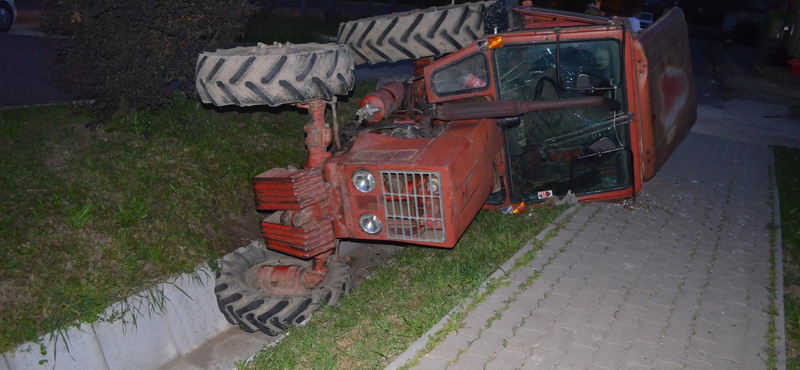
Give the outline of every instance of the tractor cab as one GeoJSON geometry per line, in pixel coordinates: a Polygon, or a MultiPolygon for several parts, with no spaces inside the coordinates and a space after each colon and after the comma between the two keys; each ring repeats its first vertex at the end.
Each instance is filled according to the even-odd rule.
{"type": "Polygon", "coordinates": [[[553,101],[588,96],[599,96],[619,102],[619,110],[613,110],[606,106],[590,106],[527,113],[521,117],[519,126],[504,130],[507,160],[508,198],[512,203],[542,201],[553,196],[564,197],[569,190],[578,195],[586,195],[631,188],[633,161],[630,148],[629,115],[623,76],[621,39],[608,38],[591,40],[559,43],[524,43],[512,44],[494,51],[498,99],[522,99],[536,101],[553,101]]]}
{"type": "Polygon", "coordinates": [[[495,117],[504,138],[503,158],[497,169],[503,185],[491,194],[487,202],[489,206],[519,203],[540,203],[551,197],[563,197],[569,192],[582,197],[618,197],[622,194],[633,195],[634,159],[631,143],[632,107],[636,107],[635,96],[630,96],[628,82],[636,76],[626,76],[625,48],[632,38],[620,21],[605,18],[547,12],[524,7],[518,13],[529,28],[487,37],[460,51],[437,61],[424,69],[429,101],[445,105],[464,100],[511,101],[548,102],[554,108],[534,111],[511,117],[495,117]],[[587,105],[559,108],[557,103],[588,97],[604,98],[606,105],[587,105]]]}

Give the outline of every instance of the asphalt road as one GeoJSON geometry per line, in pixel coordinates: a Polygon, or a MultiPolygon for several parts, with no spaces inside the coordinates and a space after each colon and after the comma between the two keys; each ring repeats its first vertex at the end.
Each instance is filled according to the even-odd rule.
{"type": "Polygon", "coordinates": [[[59,39],[46,37],[39,32],[39,17],[41,13],[41,0],[18,1],[18,16],[11,30],[7,33],[0,34],[0,87],[0,107],[41,104],[70,101],[72,97],[54,86],[51,82],[52,63],[59,39]]]}
{"type": "Polygon", "coordinates": [[[50,76],[55,47],[58,40],[45,37],[31,36],[21,32],[17,29],[11,29],[16,32],[5,34],[0,34],[0,82],[0,107],[50,103],[70,101],[72,97],[54,86],[50,81],[50,76]]]}

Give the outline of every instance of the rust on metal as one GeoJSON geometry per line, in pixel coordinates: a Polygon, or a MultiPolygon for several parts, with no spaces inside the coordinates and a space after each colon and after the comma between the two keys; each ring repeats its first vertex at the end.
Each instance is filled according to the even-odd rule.
{"type": "Polygon", "coordinates": [[[299,107],[309,109],[309,122],[304,128],[307,135],[305,143],[309,152],[306,167],[311,168],[320,166],[324,163],[326,159],[330,158],[330,154],[327,149],[331,142],[332,138],[332,133],[330,128],[324,120],[326,104],[323,100],[313,100],[306,106],[299,107]]]}
{"type": "Polygon", "coordinates": [[[257,278],[258,286],[262,292],[278,295],[289,295],[302,294],[310,291],[324,280],[327,269],[323,266],[321,269],[315,259],[313,264],[291,261],[283,261],[269,262],[261,265],[257,271],[257,278]]]}
{"type": "Polygon", "coordinates": [[[520,116],[526,113],[538,111],[563,109],[590,106],[602,106],[606,101],[600,97],[581,97],[576,98],[546,101],[508,100],[490,101],[467,103],[455,103],[446,105],[442,105],[434,109],[434,118],[442,120],[452,121],[457,120],[468,120],[486,118],[499,118],[520,116]]]}

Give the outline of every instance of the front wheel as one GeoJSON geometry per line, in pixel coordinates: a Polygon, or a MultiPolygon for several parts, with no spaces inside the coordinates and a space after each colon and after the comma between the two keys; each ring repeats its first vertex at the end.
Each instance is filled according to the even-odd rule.
{"type": "Polygon", "coordinates": [[[215,293],[219,308],[229,323],[240,326],[244,330],[248,332],[260,331],[270,336],[275,336],[285,331],[289,326],[303,323],[315,310],[324,305],[335,305],[342,296],[350,291],[352,284],[350,265],[333,257],[327,263],[328,271],[323,281],[311,289],[293,294],[283,294],[265,291],[257,279],[258,271],[264,266],[273,266],[278,265],[310,268],[312,263],[288,257],[284,259],[271,259],[265,248],[254,243],[223,257],[222,269],[216,280],[215,293]]]}

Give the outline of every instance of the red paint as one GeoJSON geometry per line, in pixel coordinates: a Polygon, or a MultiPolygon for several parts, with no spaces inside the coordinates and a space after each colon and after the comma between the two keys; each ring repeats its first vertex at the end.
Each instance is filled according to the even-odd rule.
{"type": "Polygon", "coordinates": [[[486,86],[486,82],[475,75],[471,73],[470,73],[466,75],[464,79],[464,83],[463,87],[467,89],[472,89],[485,87],[486,86]]]}
{"type": "Polygon", "coordinates": [[[257,210],[272,212],[261,223],[261,228],[268,248],[300,258],[310,258],[334,250],[333,226],[328,216],[328,194],[321,167],[293,171],[280,168],[272,169],[255,177],[253,183],[257,210]]]}
{"type": "MultiPolygon", "coordinates": [[[[382,192],[382,181],[373,192],[365,194],[355,189],[350,181],[353,171],[364,168],[378,177],[381,170],[404,172],[437,172],[441,177],[439,188],[442,195],[442,207],[444,216],[445,242],[419,242],[415,244],[452,248],[485,202],[493,187],[493,165],[495,157],[502,147],[503,138],[496,124],[490,120],[473,120],[451,123],[436,138],[404,139],[369,133],[361,133],[350,150],[335,154],[326,164],[326,173],[337,175],[329,180],[337,181],[336,188],[342,191],[342,223],[334,222],[336,237],[372,240],[388,240],[385,231],[375,236],[363,233],[357,224],[358,217],[367,211],[378,216],[386,226],[386,200],[408,200],[408,197],[384,196],[382,192]],[[377,197],[377,202],[358,201],[365,196],[377,197]]],[[[425,189],[426,182],[406,184],[406,190],[416,189],[417,194],[430,194],[425,189]]],[[[432,204],[419,204],[430,212],[432,204]]]]}
{"type": "Polygon", "coordinates": [[[367,121],[372,122],[377,122],[385,118],[396,110],[405,97],[405,88],[400,82],[392,82],[380,88],[375,92],[366,96],[361,102],[359,106],[363,107],[368,104],[372,107],[378,109],[378,112],[366,118],[367,121]]]}
{"type": "Polygon", "coordinates": [[[310,121],[303,129],[306,131],[307,137],[305,142],[309,152],[306,168],[310,168],[322,165],[326,159],[330,158],[330,154],[327,149],[331,142],[332,134],[330,129],[324,120],[326,104],[323,100],[315,100],[306,105],[298,105],[300,108],[308,108],[310,121]]]}
{"type": "MultiPolygon", "coordinates": [[[[499,182],[507,182],[503,135],[494,119],[463,115],[471,107],[481,107],[497,100],[497,87],[493,72],[485,80],[469,74],[463,82],[466,86],[486,89],[475,93],[440,96],[432,92],[431,77],[433,72],[460,59],[484,53],[490,72],[493,68],[492,50],[479,51],[475,42],[460,50],[435,61],[429,58],[417,62],[416,78],[409,91],[403,84],[389,85],[365,98],[362,103],[380,107],[383,119],[404,101],[412,101],[417,112],[398,114],[397,121],[422,130],[434,126],[442,130],[432,137],[409,139],[364,132],[333,155],[324,150],[330,144],[330,131],[324,121],[324,102],[308,104],[312,119],[307,127],[309,154],[308,168],[301,170],[272,169],[253,180],[258,210],[284,212],[261,224],[269,248],[303,258],[315,258],[318,273],[323,271],[325,257],[335,248],[334,237],[380,241],[390,240],[386,228],[402,224],[417,232],[428,229],[444,230],[444,241],[417,241],[413,244],[453,248],[481,208],[496,209],[498,206],[485,206],[486,200],[495,187],[495,174],[500,174],[499,182]],[[425,214],[441,215],[441,219],[406,220],[401,217],[388,220],[389,207],[400,203],[425,214]],[[351,181],[353,171],[366,168],[379,180],[376,188],[368,193],[357,191],[351,181]],[[398,185],[403,195],[389,195],[385,193],[389,185],[382,175],[382,170],[409,174],[413,178],[398,185]],[[383,224],[383,230],[376,235],[366,234],[358,225],[358,218],[366,212],[374,214],[383,224]],[[413,176],[423,173],[435,173],[438,177],[438,194],[431,191],[431,179],[413,176]],[[440,111],[461,111],[446,115],[436,115],[430,105],[436,105],[440,111]]],[[[555,42],[557,31],[560,41],[613,38],[623,42],[627,105],[635,120],[629,127],[630,147],[633,152],[633,184],[630,188],[577,197],[579,201],[599,201],[629,197],[640,191],[644,180],[651,178],[694,122],[692,114],[696,107],[690,61],[685,61],[684,49],[655,48],[686,29],[680,10],[672,10],[637,39],[622,28],[619,20],[599,20],[530,8],[516,10],[523,15],[528,29],[501,35],[506,45],[517,43],[555,42]],[[675,112],[674,126],[677,136],[671,140],[662,126],[663,116],[675,112]],[[671,65],[682,74],[664,72],[671,65]]],[[[300,275],[288,268],[277,271],[290,279],[300,275]]],[[[581,154],[565,151],[554,155],[567,158],[581,154]]]]}
{"type": "Polygon", "coordinates": [[[687,78],[685,72],[676,67],[669,66],[666,67],[660,83],[662,107],[662,119],[665,119],[679,109],[685,101],[688,88],[687,78]],[[676,106],[676,103],[681,104],[676,106]]]}
{"type": "Polygon", "coordinates": [[[674,8],[637,36],[632,48],[635,55],[635,88],[640,98],[637,103],[639,107],[637,114],[641,133],[642,151],[641,155],[644,168],[644,179],[648,180],[653,177],[692,128],[697,118],[697,100],[694,87],[692,63],[687,35],[688,28],[680,8],[674,8]],[[683,78],[684,82],[673,81],[677,77],[683,78]]]}
{"type": "Polygon", "coordinates": [[[790,73],[796,75],[800,75],[800,59],[793,59],[789,61],[790,68],[791,66],[790,73]]]}
{"type": "Polygon", "coordinates": [[[287,295],[302,294],[310,291],[324,280],[327,270],[327,258],[333,253],[331,252],[320,255],[314,258],[310,266],[306,262],[287,261],[283,262],[279,261],[275,264],[270,263],[260,266],[257,277],[261,292],[279,295],[287,295]]]}

